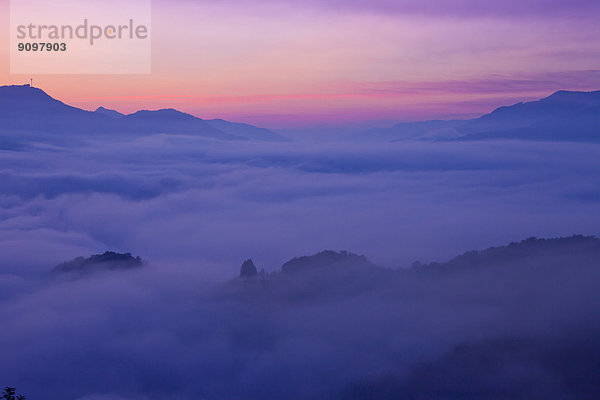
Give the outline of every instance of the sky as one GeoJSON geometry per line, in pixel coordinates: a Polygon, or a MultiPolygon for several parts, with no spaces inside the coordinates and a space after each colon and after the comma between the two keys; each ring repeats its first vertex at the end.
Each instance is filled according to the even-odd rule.
{"type": "MultiPolygon", "coordinates": [[[[0,40],[0,81],[4,84],[26,83],[33,77],[35,85],[69,104],[92,110],[101,105],[127,113],[141,109],[176,108],[203,118],[218,117],[276,128],[369,121],[394,121],[477,116],[502,105],[544,97],[559,89],[591,90],[600,89],[600,27],[597,23],[600,13],[598,2],[581,0],[565,2],[546,0],[483,2],[475,0],[383,1],[350,0],[306,1],[232,0],[216,2],[181,0],[153,0],[152,5],[152,73],[139,75],[11,75],[9,69],[8,32],[3,31],[0,40]]],[[[9,0],[0,0],[2,24],[9,24],[9,0]]]]}

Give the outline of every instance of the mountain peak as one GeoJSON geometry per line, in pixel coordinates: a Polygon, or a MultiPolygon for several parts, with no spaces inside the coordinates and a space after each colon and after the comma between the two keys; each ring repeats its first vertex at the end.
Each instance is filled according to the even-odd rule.
{"type": "Polygon", "coordinates": [[[269,130],[246,124],[235,123],[222,120],[205,121],[190,114],[170,108],[155,110],[143,110],[127,115],[122,114],[115,110],[99,107],[93,112],[70,106],[52,97],[41,89],[26,85],[0,86],[0,125],[4,130],[59,134],[80,134],[84,132],[98,134],[124,133],[141,135],[170,133],[195,135],[222,140],[246,140],[285,141],[285,138],[269,130]]]}
{"type": "Polygon", "coordinates": [[[176,110],[172,108],[167,109],[151,110],[141,110],[136,112],[132,114],[127,115],[127,117],[132,118],[137,118],[151,120],[157,119],[164,120],[187,120],[200,119],[192,115],[176,110]]]}
{"type": "Polygon", "coordinates": [[[560,90],[543,99],[539,101],[544,102],[548,102],[571,103],[590,103],[593,105],[600,104],[600,90],[594,91],[574,91],[560,90]]]}
{"type": "Polygon", "coordinates": [[[84,115],[94,114],[68,105],[48,95],[44,90],[27,85],[20,85],[0,86],[0,117],[2,117],[2,123],[6,129],[32,130],[37,131],[47,129],[53,130],[54,127],[64,127],[64,118],[59,117],[67,115],[78,118],[84,115]]]}
{"type": "Polygon", "coordinates": [[[38,98],[39,99],[51,99],[57,101],[47,94],[46,92],[39,88],[33,87],[29,84],[22,85],[10,85],[0,86],[0,97],[11,96],[12,99],[17,98],[17,100],[30,99],[38,98]]]}
{"type": "Polygon", "coordinates": [[[100,106],[93,112],[100,114],[105,115],[111,118],[119,118],[124,116],[125,115],[115,110],[104,108],[106,107],[100,106]]]}

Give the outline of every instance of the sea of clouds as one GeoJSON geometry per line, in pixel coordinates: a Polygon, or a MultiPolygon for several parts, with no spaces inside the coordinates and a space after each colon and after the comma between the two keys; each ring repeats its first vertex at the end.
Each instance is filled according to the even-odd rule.
{"type": "Polygon", "coordinates": [[[0,253],[4,255],[3,270],[19,275],[36,274],[64,260],[106,250],[129,251],[151,261],[186,264],[201,274],[221,279],[234,276],[243,258],[253,257],[259,266],[272,271],[293,256],[311,254],[324,249],[346,249],[368,255],[374,262],[390,267],[407,267],[414,261],[443,260],[464,251],[533,236],[547,237],[597,233],[600,219],[598,212],[600,170],[599,145],[587,144],[511,142],[468,143],[304,144],[223,143],[182,136],[159,135],[127,141],[94,141],[61,147],[30,143],[15,151],[2,151],[0,161],[0,253]]]}
{"type": "Polygon", "coordinates": [[[311,296],[310,285],[299,295],[228,281],[237,275],[242,261],[251,256],[259,267],[273,272],[290,258],[329,249],[345,249],[367,255],[372,262],[392,269],[409,267],[413,261],[444,261],[459,253],[534,236],[548,237],[598,233],[600,222],[600,145],[571,143],[493,142],[406,142],[382,144],[326,143],[225,143],[187,136],[156,135],[129,139],[94,140],[48,144],[36,142],[0,143],[0,318],[2,322],[0,384],[18,386],[30,399],[59,400],[182,399],[369,398],[361,394],[394,392],[423,393],[423,371],[433,371],[451,381],[470,378],[448,373],[456,367],[456,346],[467,343],[467,354],[510,354],[500,364],[509,387],[523,388],[523,398],[532,395],[524,381],[547,385],[541,395],[559,392],[571,396],[567,383],[552,381],[554,371],[537,356],[570,336],[574,348],[589,355],[599,348],[593,334],[598,329],[598,274],[587,264],[570,280],[559,267],[537,286],[539,271],[498,281],[494,274],[429,280],[382,280],[379,289],[331,297],[311,296]],[[143,269],[74,280],[53,280],[46,275],[59,262],[107,250],[130,252],[148,261],[143,269]]]}

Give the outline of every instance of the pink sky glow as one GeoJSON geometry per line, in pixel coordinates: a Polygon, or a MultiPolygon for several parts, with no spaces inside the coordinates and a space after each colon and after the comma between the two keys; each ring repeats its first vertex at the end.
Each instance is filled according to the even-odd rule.
{"type": "MultiPolygon", "coordinates": [[[[175,108],[205,118],[222,118],[260,124],[271,128],[326,123],[343,123],[370,120],[407,120],[469,116],[487,112],[498,106],[546,96],[559,89],[584,90],[600,89],[600,13],[596,2],[576,1],[569,6],[553,1],[527,0],[483,7],[480,1],[347,1],[304,2],[247,0],[214,2],[179,0],[155,0],[152,4],[152,73],[147,75],[33,75],[35,84],[66,103],[91,110],[101,106],[129,113],[140,109],[175,108]]],[[[4,84],[26,83],[30,76],[9,74],[9,32],[3,32],[0,41],[0,81],[4,84]]],[[[0,0],[0,11],[5,27],[9,22],[9,1],[0,0]]]]}

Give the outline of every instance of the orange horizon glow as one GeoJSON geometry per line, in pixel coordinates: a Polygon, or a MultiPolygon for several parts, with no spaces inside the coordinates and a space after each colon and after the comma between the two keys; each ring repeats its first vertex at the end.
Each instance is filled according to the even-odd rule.
{"type": "MultiPolygon", "coordinates": [[[[175,108],[203,118],[222,118],[260,124],[269,127],[383,119],[406,120],[462,117],[482,114],[502,105],[546,96],[559,89],[589,90],[600,89],[600,28],[595,22],[597,15],[533,15],[526,19],[502,15],[450,15],[372,12],[362,9],[335,10],[308,4],[281,3],[277,6],[257,7],[256,2],[230,1],[216,4],[178,0],[174,2],[154,1],[152,28],[152,73],[148,75],[10,75],[8,67],[8,33],[0,33],[0,57],[5,61],[0,69],[0,81],[4,84],[23,84],[34,78],[34,84],[65,103],[91,110],[101,106],[128,113],[143,109],[175,108]]],[[[9,25],[9,0],[0,0],[0,9],[4,24],[9,25]]]]}

